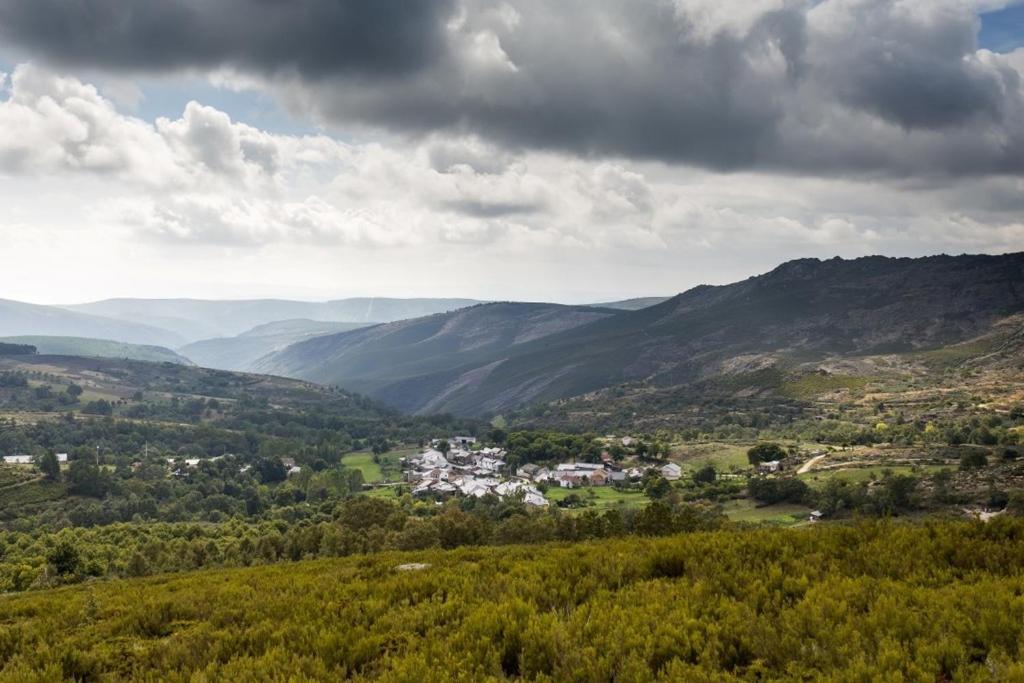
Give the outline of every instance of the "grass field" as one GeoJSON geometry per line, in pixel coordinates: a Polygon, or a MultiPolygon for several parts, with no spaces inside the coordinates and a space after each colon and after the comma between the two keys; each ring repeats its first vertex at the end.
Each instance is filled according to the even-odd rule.
{"type": "Polygon", "coordinates": [[[956,469],[950,466],[932,465],[924,465],[913,467],[904,465],[896,466],[878,464],[859,467],[853,466],[846,468],[815,470],[798,476],[812,486],[818,483],[823,483],[830,479],[840,479],[853,482],[860,482],[869,480],[873,478],[878,479],[882,478],[885,472],[890,472],[897,475],[912,475],[933,474],[943,469],[956,469]]]}
{"type": "Polygon", "coordinates": [[[415,447],[401,447],[379,456],[376,463],[372,451],[359,451],[347,454],[342,457],[342,464],[348,467],[358,469],[362,472],[366,483],[376,483],[401,480],[401,473],[400,458],[415,454],[419,449],[415,447]]]}
{"type": "Polygon", "coordinates": [[[577,509],[602,511],[614,508],[635,508],[645,506],[649,501],[642,493],[631,491],[619,491],[611,487],[593,487],[589,488],[566,489],[562,488],[551,488],[545,495],[547,499],[553,503],[563,500],[570,495],[575,494],[579,495],[582,499],[593,503],[593,505],[577,509]]]}
{"type": "Polygon", "coordinates": [[[385,486],[383,487],[378,487],[366,490],[363,495],[373,498],[378,498],[388,500],[394,500],[396,496],[397,487],[389,486],[385,486]]]}
{"type": "Polygon", "coordinates": [[[724,507],[724,511],[730,520],[736,522],[765,523],[784,526],[790,526],[805,523],[811,510],[806,506],[787,504],[782,504],[766,506],[757,506],[754,501],[745,499],[736,499],[728,502],[724,507]]]}
{"type": "Polygon", "coordinates": [[[342,464],[346,467],[362,470],[364,480],[368,483],[377,483],[383,481],[383,472],[381,466],[374,461],[374,454],[367,451],[361,451],[348,454],[342,457],[342,464]]]}
{"type": "Polygon", "coordinates": [[[749,469],[749,464],[746,453],[752,444],[732,444],[716,442],[708,443],[684,444],[673,447],[671,451],[671,459],[691,470],[696,470],[711,464],[720,472],[728,472],[734,469],[749,469]]]}

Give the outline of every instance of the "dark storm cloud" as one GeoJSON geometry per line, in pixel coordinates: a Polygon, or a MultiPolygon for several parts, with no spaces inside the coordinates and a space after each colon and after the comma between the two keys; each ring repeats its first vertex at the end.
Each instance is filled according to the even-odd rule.
{"type": "MultiPolygon", "coordinates": [[[[0,0],[0,37],[51,59],[120,68],[159,69],[229,65],[259,76],[293,108],[342,127],[355,123],[413,135],[467,134],[506,149],[551,149],[583,156],[619,156],[691,164],[718,170],[762,169],[804,173],[957,174],[1024,173],[1024,94],[1020,58],[976,52],[977,17],[964,0],[644,0],[437,0],[312,0],[304,3],[240,0],[135,3],[127,0],[0,0]]],[[[442,149],[431,161],[443,171],[460,158],[442,149]]],[[[492,165],[477,154],[465,164],[485,169],[492,165]]]]}
{"type": "Polygon", "coordinates": [[[454,5],[448,0],[303,0],[299,3],[275,0],[107,0],[0,0],[0,39],[60,63],[126,70],[172,70],[186,68],[209,68],[228,65],[266,75],[292,71],[311,79],[339,73],[393,74],[414,70],[435,59],[444,48],[442,28],[454,5]]]}
{"type": "Polygon", "coordinates": [[[310,88],[312,107],[329,120],[365,122],[411,132],[445,130],[475,134],[511,147],[538,147],[585,155],[609,155],[687,163],[718,170],[758,169],[806,173],[975,174],[1024,172],[1024,103],[1020,73],[1002,56],[981,57],[975,52],[976,16],[959,0],[842,0],[715,3],[698,0],[627,2],[620,0],[514,0],[512,21],[481,0],[465,0],[465,18],[444,58],[398,87],[310,88]]]}
{"type": "Polygon", "coordinates": [[[909,12],[894,3],[874,0],[868,2],[846,3],[845,11],[834,11],[823,19],[824,25],[813,46],[815,63],[821,78],[832,84],[838,97],[852,106],[870,111],[889,121],[908,128],[936,128],[959,125],[976,118],[997,122],[1001,117],[1005,73],[964,57],[974,54],[977,29],[973,14],[966,5],[931,11],[927,14],[909,12]]]}
{"type": "Polygon", "coordinates": [[[498,202],[479,200],[453,200],[439,203],[441,208],[460,214],[477,218],[499,218],[518,215],[525,215],[539,213],[545,209],[544,205],[539,202],[498,202]]]}

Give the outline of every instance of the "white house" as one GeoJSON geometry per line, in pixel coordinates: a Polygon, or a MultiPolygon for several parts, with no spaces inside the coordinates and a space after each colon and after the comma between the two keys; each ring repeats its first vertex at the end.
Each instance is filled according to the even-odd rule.
{"type": "Polygon", "coordinates": [[[535,482],[539,483],[543,481],[547,481],[551,479],[552,475],[551,471],[547,468],[541,468],[534,474],[533,479],[535,482]]]}
{"type": "Polygon", "coordinates": [[[428,450],[421,455],[420,460],[421,467],[428,469],[434,469],[439,468],[443,469],[449,467],[449,462],[441,452],[436,450],[428,450]]]}
{"type": "Polygon", "coordinates": [[[519,467],[516,471],[516,475],[520,477],[531,479],[535,476],[540,469],[538,465],[530,463],[519,467]]]}
{"type": "Polygon", "coordinates": [[[524,497],[524,502],[528,505],[539,507],[545,507],[549,505],[549,501],[542,495],[538,493],[527,493],[524,497]]]}
{"type": "Polygon", "coordinates": [[[33,460],[33,455],[24,455],[20,454],[18,455],[4,456],[3,459],[4,463],[10,465],[23,465],[32,464],[33,460]]]}
{"type": "Polygon", "coordinates": [[[477,464],[479,468],[492,472],[498,472],[505,464],[503,461],[488,457],[482,457],[477,464]]]}
{"type": "Polygon", "coordinates": [[[660,473],[665,479],[670,481],[677,480],[682,476],[682,468],[677,463],[668,463],[660,468],[660,473]]]}
{"type": "Polygon", "coordinates": [[[758,473],[765,474],[776,473],[781,470],[781,462],[777,460],[758,463],[757,468],[758,473]]]}

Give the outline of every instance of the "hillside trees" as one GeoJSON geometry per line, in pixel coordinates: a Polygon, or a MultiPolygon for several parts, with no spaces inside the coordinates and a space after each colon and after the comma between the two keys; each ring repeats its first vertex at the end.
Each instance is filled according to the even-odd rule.
{"type": "Polygon", "coordinates": [[[53,451],[48,451],[37,459],[37,465],[41,473],[50,481],[60,481],[61,475],[60,464],[57,457],[53,451]]]}
{"type": "Polygon", "coordinates": [[[786,451],[779,445],[775,443],[759,443],[747,451],[748,463],[755,466],[760,463],[781,460],[786,457],[786,451]]]}

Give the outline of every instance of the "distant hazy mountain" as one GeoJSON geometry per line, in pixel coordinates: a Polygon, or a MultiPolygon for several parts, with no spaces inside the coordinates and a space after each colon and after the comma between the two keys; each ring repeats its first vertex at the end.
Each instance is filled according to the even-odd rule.
{"type": "Polygon", "coordinates": [[[37,305],[7,300],[0,300],[0,336],[38,335],[95,338],[135,344],[174,346],[184,343],[184,339],[174,332],[131,320],[121,320],[67,310],[63,308],[37,305]]]}
{"type": "Polygon", "coordinates": [[[353,298],[324,302],[310,302],[270,299],[248,300],[140,299],[112,299],[63,307],[73,311],[144,323],[174,331],[188,342],[218,337],[233,337],[257,326],[279,321],[299,319],[338,322],[388,322],[455,310],[480,302],[467,299],[422,299],[353,298]]]}
{"type": "Polygon", "coordinates": [[[618,301],[597,303],[592,305],[596,307],[609,308],[620,310],[638,310],[662,303],[671,297],[643,297],[618,301]]]}
{"type": "Polygon", "coordinates": [[[47,336],[16,336],[0,338],[0,342],[31,345],[36,347],[39,354],[50,355],[75,356],[106,358],[114,358],[155,362],[169,362],[191,366],[191,361],[169,349],[160,346],[131,344],[109,340],[75,337],[47,336]]]}
{"type": "Polygon", "coordinates": [[[430,412],[446,405],[446,395],[471,388],[474,374],[449,378],[435,376],[469,365],[473,368],[484,368],[500,363],[517,347],[533,343],[542,345],[544,339],[573,328],[622,315],[609,309],[536,303],[493,303],[479,305],[449,313],[380,325],[340,334],[318,337],[294,344],[253,364],[253,371],[339,384],[353,390],[380,396],[397,407],[410,411],[430,412]],[[396,393],[391,388],[404,385],[408,390],[396,393]]]}
{"type": "MultiPolygon", "coordinates": [[[[784,357],[806,359],[935,348],[977,337],[1010,314],[1024,312],[1024,253],[1001,256],[943,256],[915,259],[869,257],[852,260],[804,259],[787,263],[768,273],[726,286],[699,286],[653,307],[600,316],[595,308],[567,316],[573,323],[545,334],[486,344],[476,342],[494,336],[492,329],[514,328],[525,310],[510,304],[476,307],[467,311],[314,339],[294,345],[259,362],[259,366],[269,372],[328,382],[361,391],[408,411],[478,414],[574,396],[628,382],[644,381],[659,386],[680,385],[784,357]]],[[[550,306],[542,312],[556,321],[570,312],[550,306]]]]}
{"type": "Polygon", "coordinates": [[[258,326],[236,336],[202,340],[181,347],[179,351],[200,366],[225,370],[246,371],[252,369],[254,362],[267,355],[302,340],[317,336],[336,333],[366,327],[368,323],[326,322],[300,319],[273,322],[258,326]]]}

